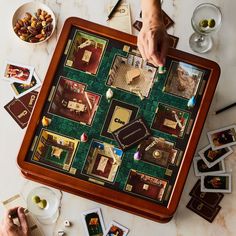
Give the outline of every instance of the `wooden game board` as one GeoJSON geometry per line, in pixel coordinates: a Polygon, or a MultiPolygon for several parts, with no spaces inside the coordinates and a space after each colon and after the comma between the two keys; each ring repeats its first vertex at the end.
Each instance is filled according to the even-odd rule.
{"type": "Polygon", "coordinates": [[[19,167],[26,178],[70,192],[159,222],[168,222],[176,210],[190,166],[220,74],[219,66],[214,62],[174,49],[169,50],[166,65],[166,73],[160,75],[155,67],[143,61],[137,50],[136,43],[136,37],[77,18],[69,18],[65,23],[63,28],[29,124],[17,159],[19,167]],[[43,127],[41,120],[44,115],[52,121],[47,127],[43,127]],[[108,88],[112,88],[114,95],[112,99],[107,100],[105,95],[108,88]],[[196,105],[192,108],[187,107],[188,100],[193,96],[196,100],[196,105]],[[139,77],[127,80],[127,72],[131,77],[133,69],[136,74],[138,69],[139,77]],[[88,136],[88,142],[81,142],[79,138],[84,131],[88,136]],[[142,154],[140,161],[134,160],[133,156],[138,149],[142,154]],[[141,138],[146,135],[147,139],[137,143],[136,137],[141,138]]]}

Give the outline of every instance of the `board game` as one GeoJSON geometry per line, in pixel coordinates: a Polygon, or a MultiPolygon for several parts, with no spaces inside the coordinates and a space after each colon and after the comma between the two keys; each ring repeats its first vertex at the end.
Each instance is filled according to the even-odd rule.
{"type": "Polygon", "coordinates": [[[169,49],[165,70],[160,70],[142,59],[136,45],[137,41],[136,37],[81,19],[72,17],[65,22],[28,127],[18,155],[18,164],[25,177],[69,192],[96,201],[160,222],[168,222],[176,211],[188,172],[220,74],[219,66],[214,62],[174,49],[169,49]]]}

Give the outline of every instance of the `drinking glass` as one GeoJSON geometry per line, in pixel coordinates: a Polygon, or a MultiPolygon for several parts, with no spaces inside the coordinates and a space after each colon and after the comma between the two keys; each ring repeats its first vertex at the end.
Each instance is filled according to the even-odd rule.
{"type": "Polygon", "coordinates": [[[208,51],[212,48],[213,44],[213,42],[211,36],[212,33],[217,31],[220,27],[222,19],[222,15],[220,9],[216,6],[214,4],[208,3],[204,3],[196,7],[194,11],[191,19],[191,23],[194,30],[195,31],[191,36],[189,40],[189,44],[192,50],[199,53],[204,53],[208,51]]]}
{"type": "Polygon", "coordinates": [[[59,215],[59,199],[55,192],[49,188],[45,187],[37,187],[33,189],[32,189],[28,195],[27,198],[27,207],[30,212],[43,224],[51,224],[55,223],[59,215]],[[44,199],[47,201],[46,207],[42,209],[33,201],[33,197],[34,199],[37,195],[41,200],[44,199]]]}

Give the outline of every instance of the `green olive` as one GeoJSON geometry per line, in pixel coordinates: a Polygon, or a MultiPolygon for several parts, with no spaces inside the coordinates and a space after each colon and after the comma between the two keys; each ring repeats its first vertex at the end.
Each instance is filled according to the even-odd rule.
{"type": "Polygon", "coordinates": [[[200,27],[205,28],[208,26],[208,20],[204,19],[200,21],[199,24],[200,27]]]}
{"type": "Polygon", "coordinates": [[[39,208],[44,209],[45,209],[47,205],[47,201],[44,199],[42,200],[38,203],[39,208]]]}
{"type": "Polygon", "coordinates": [[[36,204],[40,202],[40,197],[35,195],[32,197],[32,202],[36,204]]]}
{"type": "Polygon", "coordinates": [[[214,28],[216,23],[214,19],[210,19],[209,21],[208,19],[208,25],[210,28],[214,28]]]}

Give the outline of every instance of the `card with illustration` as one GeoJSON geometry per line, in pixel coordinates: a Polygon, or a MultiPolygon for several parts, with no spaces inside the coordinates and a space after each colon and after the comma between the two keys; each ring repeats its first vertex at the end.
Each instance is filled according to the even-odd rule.
{"type": "Polygon", "coordinates": [[[211,145],[209,145],[203,149],[199,151],[199,154],[203,161],[204,161],[208,168],[210,168],[214,166],[228,156],[233,152],[232,148],[228,147],[223,148],[216,150],[212,150],[212,149],[211,145]]]}
{"type": "Polygon", "coordinates": [[[222,148],[231,146],[236,144],[236,125],[232,125],[227,127],[226,127],[208,132],[207,134],[212,148],[212,150],[217,150],[222,148]]]}
{"type": "Polygon", "coordinates": [[[31,81],[33,75],[34,69],[33,67],[25,65],[15,63],[7,61],[4,66],[4,72],[3,79],[9,82],[16,82],[24,84],[29,84],[31,81]]]}
{"type": "Polygon", "coordinates": [[[124,236],[128,235],[129,230],[125,227],[121,225],[114,221],[112,221],[109,225],[104,235],[105,236],[124,236]]]}
{"type": "Polygon", "coordinates": [[[82,219],[84,227],[86,234],[86,236],[103,236],[105,232],[105,228],[100,208],[96,208],[82,213],[82,219]]]}
{"type": "Polygon", "coordinates": [[[194,171],[196,176],[199,176],[211,174],[220,174],[225,172],[225,167],[224,160],[222,160],[213,166],[209,168],[206,164],[202,159],[201,157],[196,157],[193,159],[194,171]]]}
{"type": "Polygon", "coordinates": [[[17,98],[21,97],[30,92],[40,87],[41,86],[41,82],[39,78],[35,72],[34,72],[31,80],[29,84],[20,83],[16,82],[13,82],[11,85],[15,98],[17,98]]]}
{"type": "Polygon", "coordinates": [[[229,174],[225,173],[227,174],[223,174],[211,175],[201,176],[201,191],[204,192],[213,192],[230,193],[231,191],[231,174],[229,174]]]}

